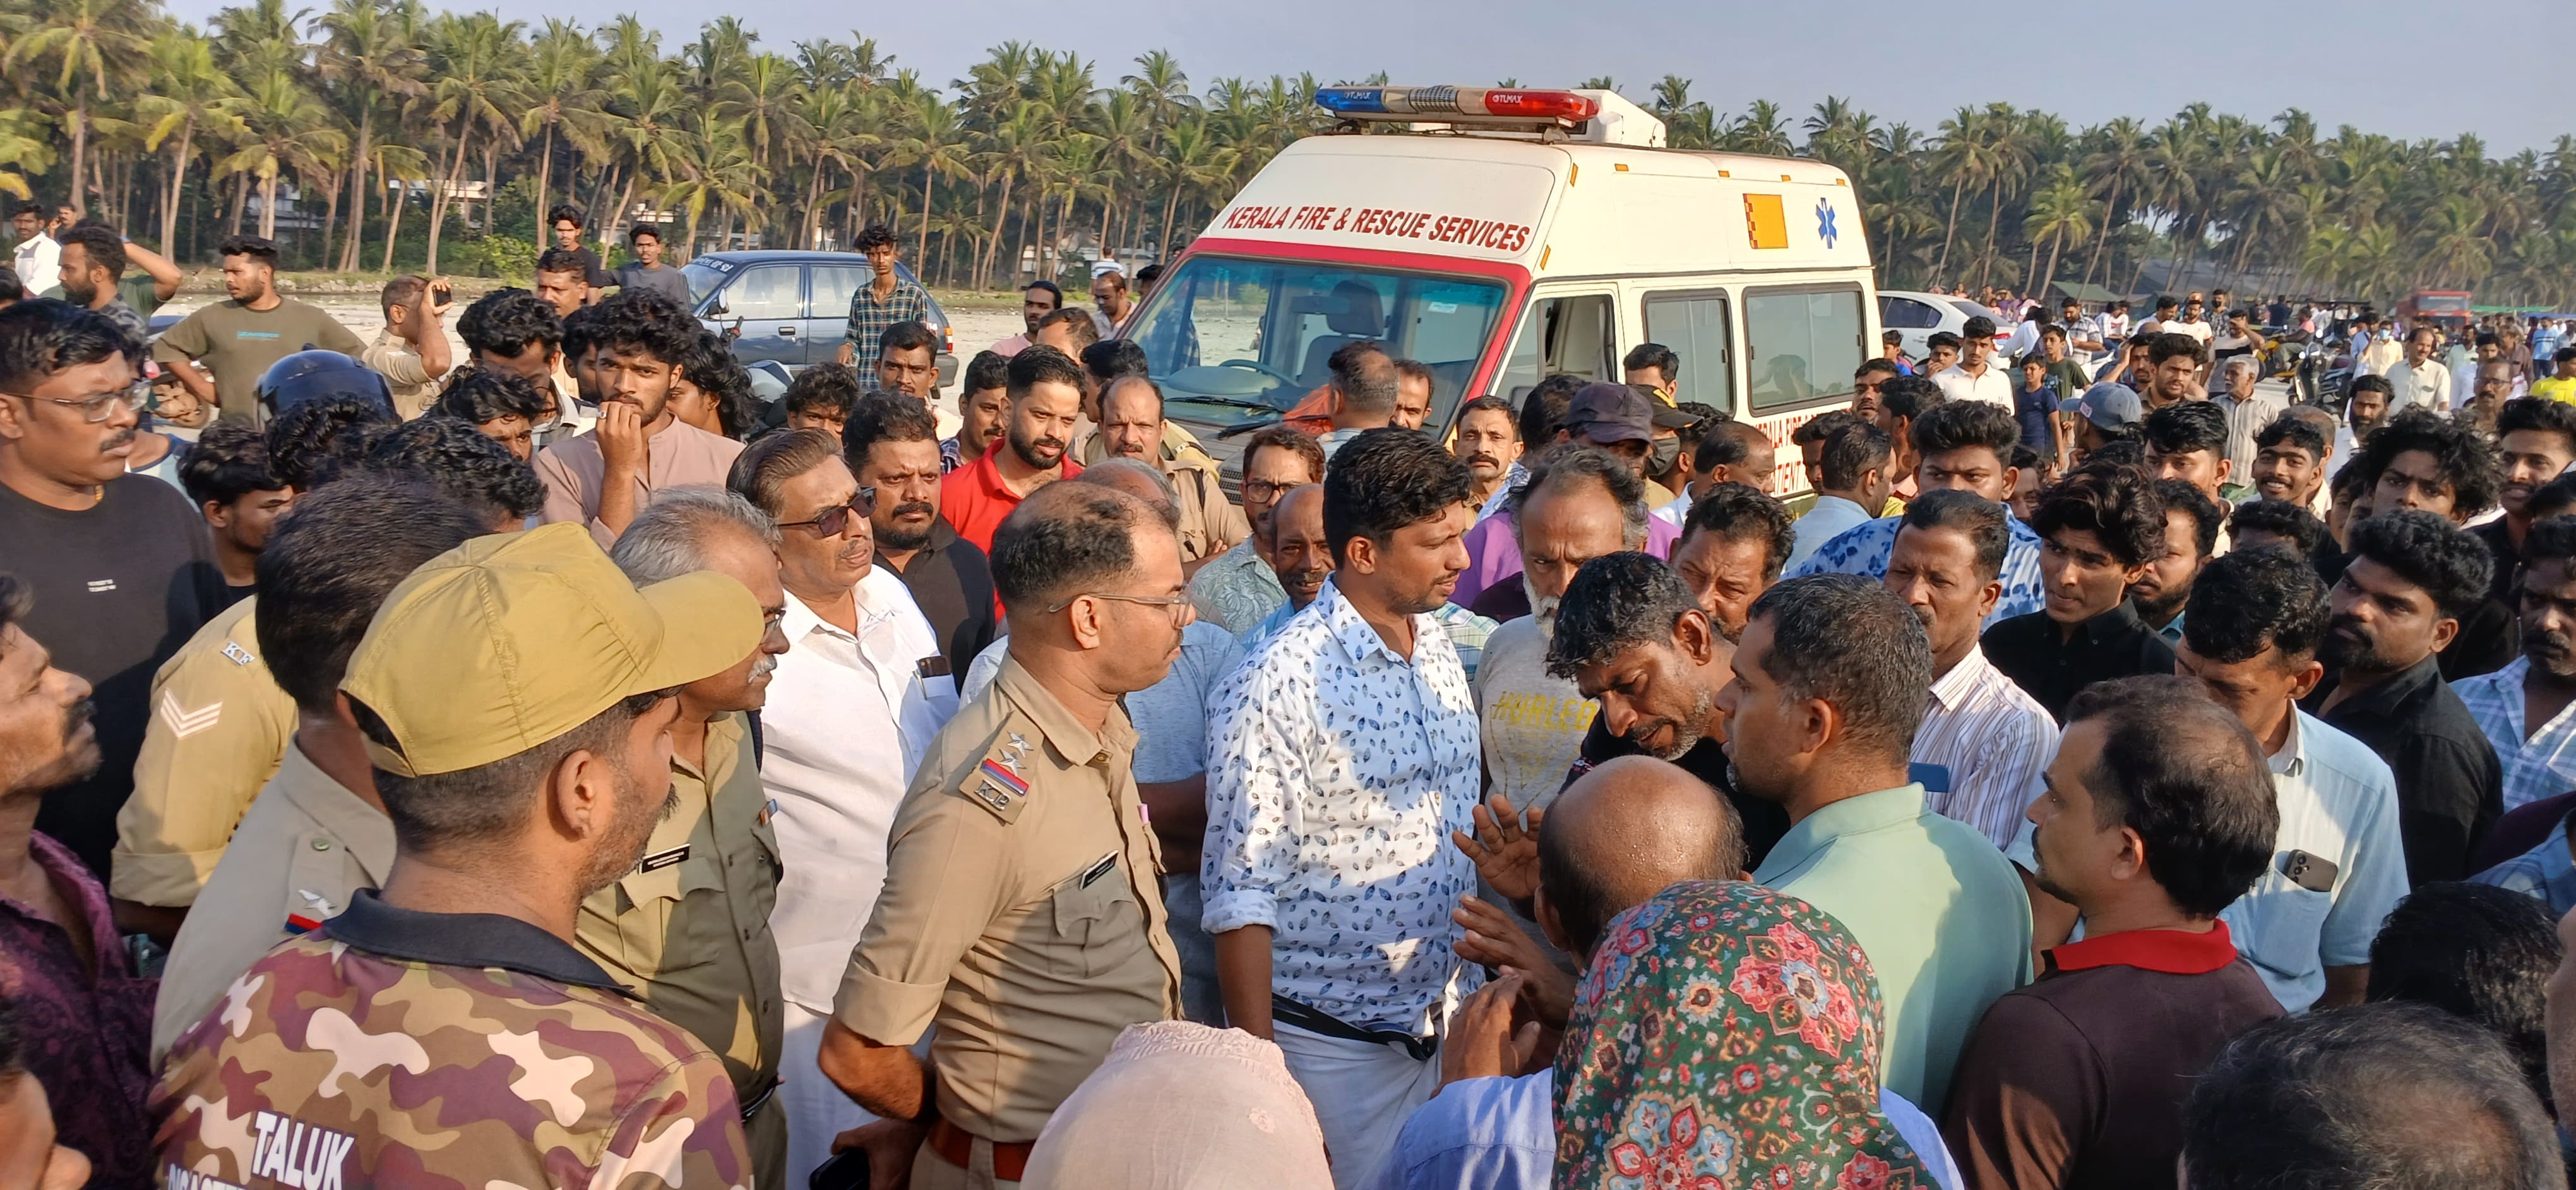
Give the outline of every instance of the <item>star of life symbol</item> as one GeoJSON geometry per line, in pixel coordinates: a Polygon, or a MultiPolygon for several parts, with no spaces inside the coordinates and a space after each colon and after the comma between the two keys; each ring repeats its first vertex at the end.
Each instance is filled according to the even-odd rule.
{"type": "Polygon", "coordinates": [[[1818,220],[1818,233],[1828,249],[1834,248],[1838,237],[1835,211],[1828,199],[1820,199],[1816,208],[1818,220]]]}

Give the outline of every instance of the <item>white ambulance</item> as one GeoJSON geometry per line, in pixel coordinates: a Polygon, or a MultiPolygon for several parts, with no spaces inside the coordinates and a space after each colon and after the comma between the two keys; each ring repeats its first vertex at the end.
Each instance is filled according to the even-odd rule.
{"type": "Polygon", "coordinates": [[[1490,392],[1517,403],[1542,378],[1555,372],[1620,381],[1625,352],[1643,341],[1668,345],[1682,360],[1678,400],[1702,402],[1759,425],[1778,447],[1780,495],[1807,488],[1788,432],[1821,412],[1849,405],[1855,368],[1878,348],[1877,306],[1859,196],[1838,168],[1808,160],[1665,149],[1662,123],[1613,92],[1351,87],[1322,90],[1317,102],[1346,118],[1342,133],[1304,137],[1279,154],[1216,217],[1167,273],[1122,333],[1143,344],[1170,411],[1231,463],[1245,430],[1275,421],[1324,383],[1332,352],[1357,339],[1381,340],[1391,354],[1428,363],[1437,381],[1428,431],[1446,434],[1463,400],[1490,392]]]}

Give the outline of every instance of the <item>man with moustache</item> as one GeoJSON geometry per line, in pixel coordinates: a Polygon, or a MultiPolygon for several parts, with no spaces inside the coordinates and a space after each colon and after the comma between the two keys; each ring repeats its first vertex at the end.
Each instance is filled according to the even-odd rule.
{"type": "Polygon", "coordinates": [[[1067,354],[1040,343],[1013,356],[1006,374],[1011,410],[1001,450],[986,450],[976,461],[942,477],[940,510],[959,536],[989,553],[996,529],[1024,498],[1044,485],[1079,473],[1082,466],[1067,454],[1081,415],[1085,380],[1083,370],[1067,354]]]}
{"type": "MultiPolygon", "coordinates": [[[[2521,541],[2522,564],[2518,581],[2521,657],[2493,673],[2462,679],[2452,687],[2493,748],[2502,770],[2501,805],[2505,811],[2576,787],[2576,685],[2576,517],[2560,516],[2531,525],[2521,541]]],[[[2524,398],[2564,410],[2572,407],[2544,399],[2524,398]]]]}
{"type": "Polygon", "coordinates": [[[125,467],[147,390],[138,387],[135,367],[143,348],[110,318],[63,302],[35,298],[0,310],[0,557],[31,588],[34,604],[21,623],[54,651],[59,667],[92,679],[100,763],[91,774],[49,792],[37,827],[66,845],[102,877],[108,873],[117,813],[131,791],[133,771],[150,714],[149,691],[154,672],[224,603],[221,573],[202,520],[174,488],[148,477],[128,476],[125,467]]]}
{"type": "Polygon", "coordinates": [[[2058,730],[2048,711],[1987,659],[1979,641],[1980,628],[2002,594],[2001,572],[2009,538],[2007,510],[1972,493],[1952,490],[1926,493],[1907,506],[1883,581],[1921,620],[1932,648],[1933,674],[1928,705],[1909,756],[1917,771],[1939,770],[1942,788],[1926,792],[1931,809],[1975,828],[2001,848],[2013,840],[2055,747],[2058,730]]]}
{"type": "MultiPolygon", "coordinates": [[[[1647,755],[1676,764],[1727,797],[1741,821],[1747,868],[1758,866],[1789,827],[1787,812],[1778,804],[1749,797],[1736,788],[1724,750],[1727,724],[1716,708],[1718,692],[1730,679],[1734,645],[1674,569],[1644,553],[1620,551],[1587,562],[1568,585],[1547,650],[1548,670],[1600,706],[1565,777],[1569,782],[1622,756],[1647,755]]],[[[1532,907],[1515,907],[1526,917],[1532,907]]]]}
{"type": "Polygon", "coordinates": [[[1248,536],[1251,530],[1242,513],[1226,499],[1220,485],[1218,464],[1191,440],[1175,448],[1167,439],[1161,389],[1147,374],[1122,374],[1106,382],[1100,396],[1100,439],[1106,456],[1136,459],[1161,470],[1176,495],[1179,518],[1178,532],[1185,569],[1194,572],[1203,561],[1224,552],[1248,536]]]}
{"type": "Polygon", "coordinates": [[[2487,545],[2496,562],[2489,596],[2511,606],[2518,602],[2518,577],[2526,556],[2522,545],[2535,521],[2529,507],[2532,493],[2576,464],[2576,405],[2544,398],[2521,398],[2505,402],[2496,418],[2496,457],[2503,477],[2496,496],[2504,515],[2469,529],[2487,545]]]}
{"type": "Polygon", "coordinates": [[[2322,514],[2330,450],[2329,429],[2298,413],[2290,411],[2257,431],[2253,440],[2255,452],[2251,470],[2254,492],[2250,498],[2283,501],[2322,514]]]}
{"type": "Polygon", "coordinates": [[[1518,463],[1524,449],[1511,405],[1501,397],[1489,395],[1462,404],[1451,444],[1452,454],[1468,465],[1471,477],[1471,498],[1480,509],[1501,486],[1510,472],[1518,463]]]}
{"type": "Polygon", "coordinates": [[[900,577],[938,637],[947,672],[961,677],[976,656],[998,637],[997,607],[988,560],[982,549],[962,538],[940,513],[944,473],[933,414],[918,401],[879,396],[862,399],[854,408],[841,433],[844,460],[859,485],[876,491],[871,519],[876,564],[900,577]]]}
{"type": "Polygon", "coordinates": [[[655,492],[678,486],[723,486],[730,467],[742,452],[742,444],[681,422],[667,405],[682,362],[690,357],[704,331],[677,305],[648,287],[631,286],[591,308],[588,340],[601,398],[598,421],[590,432],[547,446],[534,466],[548,493],[542,522],[583,524],[603,549],[611,544],[655,492]]]}
{"type": "Polygon", "coordinates": [[[2492,561],[2484,545],[2436,512],[2408,508],[2378,512],[2352,530],[2352,560],[2328,595],[2332,617],[2318,651],[2327,675],[2300,703],[2304,709],[2369,746],[2395,774],[2409,884],[2462,878],[2470,845],[2501,813],[2502,772],[2495,749],[2437,667],[2438,654],[2455,641],[2462,617],[2484,600],[2492,561]]]}
{"type": "Polygon", "coordinates": [[[1781,502],[1747,484],[1731,482],[1715,485],[1701,495],[1682,524],[1682,535],[1672,549],[1670,564],[1710,617],[1716,630],[1730,642],[1740,638],[1751,603],[1778,581],[1794,543],[1793,516],[1781,502]]]}
{"type": "Polygon", "coordinates": [[[1240,642],[1246,650],[1275,634],[1288,620],[1315,600],[1332,571],[1333,562],[1324,529],[1321,484],[1305,484],[1281,494],[1270,514],[1271,538],[1265,543],[1274,572],[1288,601],[1259,624],[1240,635],[1240,642]]]}
{"type": "Polygon", "coordinates": [[[1202,616],[1238,634],[1251,630],[1288,601],[1269,560],[1262,552],[1271,536],[1270,518],[1281,494],[1294,487],[1322,481],[1326,458],[1315,436],[1283,424],[1255,432],[1246,441],[1239,487],[1240,503],[1253,532],[1233,548],[1204,565],[1190,578],[1190,598],[1202,616]]]}

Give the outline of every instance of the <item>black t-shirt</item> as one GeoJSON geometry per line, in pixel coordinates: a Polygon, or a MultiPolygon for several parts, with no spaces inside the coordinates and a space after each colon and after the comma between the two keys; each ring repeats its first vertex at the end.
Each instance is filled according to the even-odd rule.
{"type": "Polygon", "coordinates": [[[224,585],[205,523],[179,491],[150,476],[123,476],[104,485],[101,501],[89,510],[65,511],[38,503],[0,486],[0,568],[32,585],[35,603],[22,627],[51,653],[56,666],[90,681],[102,764],[93,778],[46,793],[36,826],[76,851],[104,879],[107,874],[117,813],[131,790],[133,769],[149,717],[149,687],[158,668],[222,605],[224,585]]]}
{"type": "Polygon", "coordinates": [[[598,254],[586,245],[572,250],[580,257],[585,267],[587,284],[595,288],[604,288],[617,283],[615,276],[606,270],[598,254]]]}
{"type": "Polygon", "coordinates": [[[974,543],[960,539],[945,518],[934,518],[930,541],[909,560],[909,570],[896,571],[937,635],[955,681],[961,690],[970,663],[1000,634],[995,591],[987,557],[974,543]]]}
{"type": "MultiPolygon", "coordinates": [[[[1791,827],[1784,807],[1741,792],[1733,785],[1722,743],[1705,738],[1673,762],[1724,795],[1740,816],[1747,852],[1746,871],[1757,870],[1768,853],[1791,827]]],[[[1596,766],[1618,757],[1645,754],[1625,737],[1612,735],[1597,714],[1582,741],[1578,758],[1568,773],[1568,783],[1596,766]]]]}

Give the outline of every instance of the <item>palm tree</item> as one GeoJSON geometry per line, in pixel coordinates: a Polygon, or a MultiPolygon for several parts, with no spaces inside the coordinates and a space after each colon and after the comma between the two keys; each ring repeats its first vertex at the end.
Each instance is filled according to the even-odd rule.
{"type": "Polygon", "coordinates": [[[465,164],[478,127],[493,138],[516,141],[516,124],[504,111],[519,104],[513,76],[518,56],[520,22],[503,23],[487,12],[440,18],[431,28],[432,65],[436,75],[431,116],[442,125],[454,120],[453,151],[442,184],[432,192],[425,269],[436,275],[446,205],[462,190],[465,164]]]}
{"type": "Polygon", "coordinates": [[[2054,281],[2060,251],[2067,238],[2081,240],[2091,233],[2097,206],[2071,164],[2062,161],[2053,166],[2046,182],[2033,193],[2023,231],[2032,244],[2032,270],[2022,287],[2025,294],[2043,295],[2054,281]],[[2038,250],[2042,239],[2049,242],[2048,265],[2044,273],[2037,268],[2038,250]]]}
{"type": "Polygon", "coordinates": [[[35,24],[16,37],[0,60],[0,67],[12,71],[54,63],[50,76],[55,99],[65,105],[71,134],[70,165],[71,192],[77,205],[83,192],[93,106],[115,98],[110,86],[120,84],[143,63],[150,40],[145,31],[153,14],[143,0],[49,0],[36,11],[35,24]]]}
{"type": "Polygon", "coordinates": [[[2147,139],[2137,120],[2119,116],[2087,134],[2093,146],[2080,165],[2090,190],[2105,195],[2101,233],[2088,260],[2082,284],[2091,285],[2114,226],[2123,219],[2122,196],[2143,193],[2151,183],[2147,139]]]}
{"type": "Polygon", "coordinates": [[[548,18],[544,29],[533,41],[525,87],[526,96],[534,102],[518,119],[520,137],[542,136],[533,209],[540,221],[546,223],[557,137],[562,136],[583,153],[596,157],[605,156],[603,111],[605,93],[591,83],[601,58],[597,46],[576,24],[557,18],[548,18]]]}
{"type": "Polygon", "coordinates": [[[240,92],[234,81],[214,64],[210,42],[186,29],[166,31],[155,38],[149,53],[154,84],[152,92],[136,100],[136,113],[147,123],[146,150],[157,151],[166,143],[171,146],[171,159],[161,212],[160,251],[175,255],[180,202],[188,168],[198,154],[197,138],[202,131],[224,139],[236,135],[242,124],[231,102],[240,92]]]}
{"type": "Polygon", "coordinates": [[[938,178],[961,179],[971,176],[963,124],[954,108],[938,100],[935,94],[924,93],[912,106],[910,117],[912,134],[900,142],[890,163],[920,168],[923,198],[915,262],[926,259],[933,189],[938,178]]]}
{"type": "Polygon", "coordinates": [[[217,175],[240,174],[257,180],[261,197],[259,235],[273,239],[276,225],[278,178],[289,170],[306,179],[335,164],[348,145],[344,135],[330,125],[328,108],[289,73],[279,69],[255,82],[237,109],[246,129],[243,145],[214,166],[217,175]]]}
{"type": "Polygon", "coordinates": [[[420,78],[424,65],[404,21],[378,0],[335,0],[332,11],[320,18],[325,37],[318,48],[317,65],[321,80],[335,89],[347,115],[353,116],[357,134],[350,175],[348,231],[338,266],[343,271],[355,270],[360,255],[367,184],[374,155],[376,121],[382,108],[426,93],[420,78]]]}

